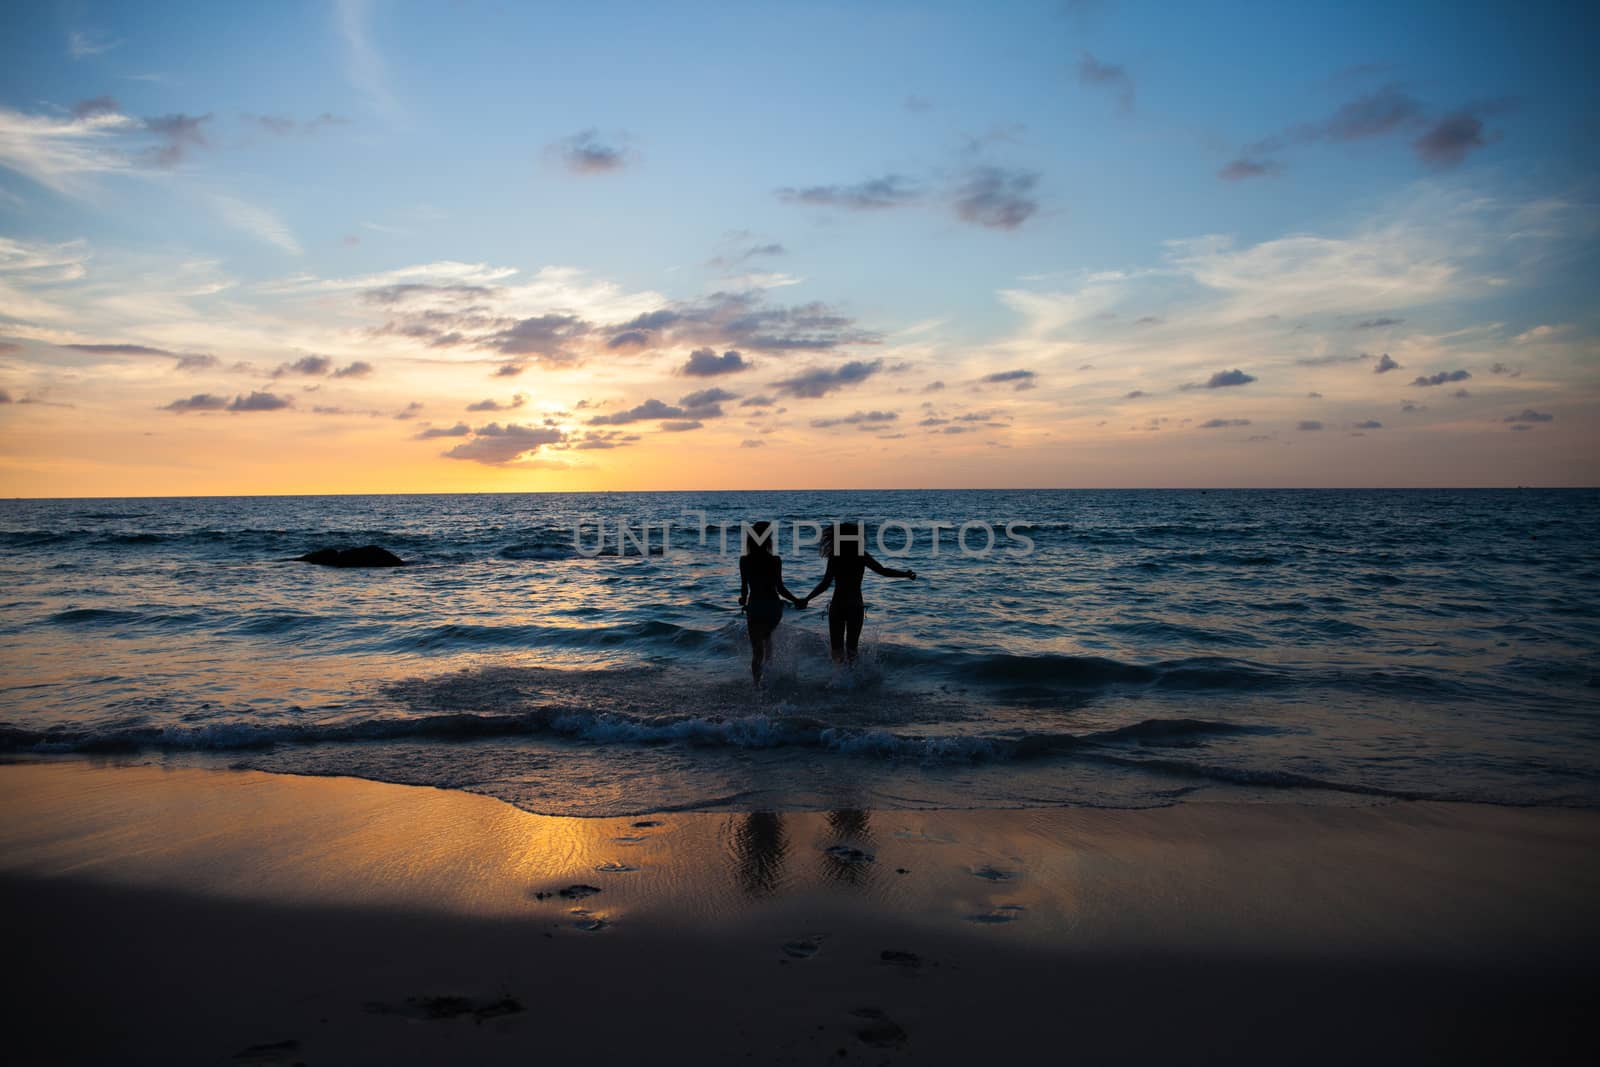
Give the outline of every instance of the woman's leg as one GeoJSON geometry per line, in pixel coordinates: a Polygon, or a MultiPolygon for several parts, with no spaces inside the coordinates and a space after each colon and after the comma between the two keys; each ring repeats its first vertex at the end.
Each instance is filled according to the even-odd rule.
{"type": "Polygon", "coordinates": [[[858,606],[849,613],[846,622],[846,646],[848,659],[853,664],[857,657],[859,641],[864,622],[864,606],[858,606]]]}
{"type": "Polygon", "coordinates": [[[828,612],[830,642],[832,658],[835,663],[843,663],[845,656],[845,613],[830,604],[828,612]]]}
{"type": "Polygon", "coordinates": [[[754,684],[759,686],[761,679],[763,664],[770,653],[768,649],[769,641],[763,630],[753,625],[749,629],[749,636],[752,654],[751,663],[751,671],[754,684]]]}

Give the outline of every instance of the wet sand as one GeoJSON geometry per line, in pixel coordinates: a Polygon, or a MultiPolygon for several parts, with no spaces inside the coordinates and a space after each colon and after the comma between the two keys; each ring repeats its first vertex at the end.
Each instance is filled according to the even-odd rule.
{"type": "Polygon", "coordinates": [[[8,962],[4,1000],[11,1044],[30,1062],[210,1063],[667,1062],[720,1063],[987,1063],[999,1058],[1126,1062],[1558,1061],[1578,1058],[1600,961],[1600,813],[1415,803],[1359,808],[1193,804],[1149,811],[1084,810],[678,814],[591,820],[541,817],[471,794],[359,781],[60,761],[0,765],[0,878],[8,962]]]}

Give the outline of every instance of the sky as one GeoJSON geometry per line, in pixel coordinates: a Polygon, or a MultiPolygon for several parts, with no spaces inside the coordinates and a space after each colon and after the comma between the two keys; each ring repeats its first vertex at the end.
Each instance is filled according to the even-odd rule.
{"type": "Polygon", "coordinates": [[[347,1],[275,4],[30,2],[0,12],[0,496],[57,496],[766,488],[1590,485],[1600,484],[1599,91],[1589,52],[1600,21],[1592,5],[1544,3],[726,3],[545,5],[347,1]]]}

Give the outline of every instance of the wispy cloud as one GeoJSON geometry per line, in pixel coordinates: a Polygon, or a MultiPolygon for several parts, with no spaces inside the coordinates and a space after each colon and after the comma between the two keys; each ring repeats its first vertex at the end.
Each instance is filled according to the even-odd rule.
{"type": "Polygon", "coordinates": [[[345,76],[352,86],[365,97],[376,112],[392,123],[398,124],[404,116],[391,90],[385,62],[372,40],[371,29],[373,5],[369,0],[338,0],[335,9],[338,26],[344,42],[346,58],[345,76]]]}
{"type": "Polygon", "coordinates": [[[224,223],[263,242],[295,255],[302,255],[303,249],[287,226],[267,209],[226,194],[212,193],[209,197],[213,210],[224,223]]]}
{"type": "Polygon", "coordinates": [[[915,202],[921,195],[917,185],[906,177],[896,174],[895,173],[849,185],[821,185],[805,187],[785,187],[777,190],[777,196],[784,201],[814,206],[842,208],[856,211],[880,210],[902,206],[915,202]]]}
{"type": "Polygon", "coordinates": [[[1123,66],[1104,62],[1086,51],[1082,54],[1077,67],[1079,82],[1086,86],[1108,90],[1115,93],[1120,111],[1125,114],[1132,113],[1135,99],[1135,83],[1123,66]]]}
{"type": "Polygon", "coordinates": [[[137,122],[115,111],[97,111],[68,119],[28,114],[0,107],[0,165],[23,175],[59,193],[75,196],[87,196],[89,189],[82,179],[88,175],[129,171],[132,165],[128,155],[111,144],[114,135],[139,126],[137,122]]]}
{"type": "Polygon", "coordinates": [[[119,47],[125,42],[121,39],[114,39],[98,33],[74,30],[67,34],[67,54],[76,61],[105,53],[119,47]]]}

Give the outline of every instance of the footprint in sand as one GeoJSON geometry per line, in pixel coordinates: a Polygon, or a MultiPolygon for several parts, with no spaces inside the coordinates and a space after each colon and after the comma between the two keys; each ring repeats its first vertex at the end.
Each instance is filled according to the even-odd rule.
{"type": "Polygon", "coordinates": [[[785,943],[782,947],[782,951],[791,958],[798,959],[808,959],[814,956],[820,951],[823,935],[814,935],[809,937],[796,939],[785,943]]]}
{"type": "Polygon", "coordinates": [[[244,1064],[271,1065],[286,1065],[296,1061],[301,1046],[297,1040],[290,1039],[276,1042],[253,1045],[233,1054],[232,1059],[236,1062],[244,1064]]]}
{"type": "Polygon", "coordinates": [[[966,921],[990,925],[1011,923],[1020,919],[1026,910],[1024,906],[1018,905],[1000,905],[988,912],[965,916],[966,921]]]}
{"type": "Polygon", "coordinates": [[[646,819],[635,821],[630,825],[637,829],[656,828],[663,825],[662,821],[646,819]]]}
{"type": "Polygon", "coordinates": [[[558,891],[556,895],[563,899],[575,900],[583,899],[601,892],[601,888],[585,884],[575,884],[558,891]]]}
{"type": "Polygon", "coordinates": [[[582,909],[575,908],[570,911],[574,917],[573,926],[581,931],[590,932],[598,932],[608,927],[611,923],[605,917],[582,909]]]}
{"type": "Polygon", "coordinates": [[[1017,876],[1016,872],[996,868],[990,865],[986,865],[973,869],[971,873],[977,877],[990,881],[997,882],[1014,880],[1017,876]]]}
{"type": "Polygon", "coordinates": [[[876,860],[873,855],[860,849],[845,845],[835,845],[824,849],[826,854],[845,863],[858,864],[872,863],[876,860]]]}
{"type": "Polygon", "coordinates": [[[919,969],[923,962],[920,956],[913,952],[902,950],[893,950],[885,949],[880,952],[880,961],[885,964],[892,965],[908,969],[919,969]]]}
{"type": "Polygon", "coordinates": [[[639,871],[639,867],[625,864],[618,862],[609,862],[595,866],[595,871],[603,873],[631,873],[639,871]]]}
{"type": "Polygon", "coordinates": [[[480,999],[458,996],[440,996],[408,997],[401,1003],[368,1002],[364,1009],[373,1014],[392,1015],[414,1020],[433,1021],[454,1019],[470,1015],[477,1024],[485,1020],[518,1013],[524,1010],[519,1001],[507,995],[491,999],[480,999]]]}
{"type": "Polygon", "coordinates": [[[610,839],[613,843],[627,845],[631,845],[641,843],[647,839],[646,835],[635,835],[633,836],[617,836],[610,839]]]}
{"type": "Polygon", "coordinates": [[[908,1035],[904,1028],[886,1016],[880,1008],[860,1008],[851,1013],[861,1022],[855,1032],[857,1039],[871,1047],[880,1048],[894,1048],[902,1046],[908,1041],[908,1035]]]}

